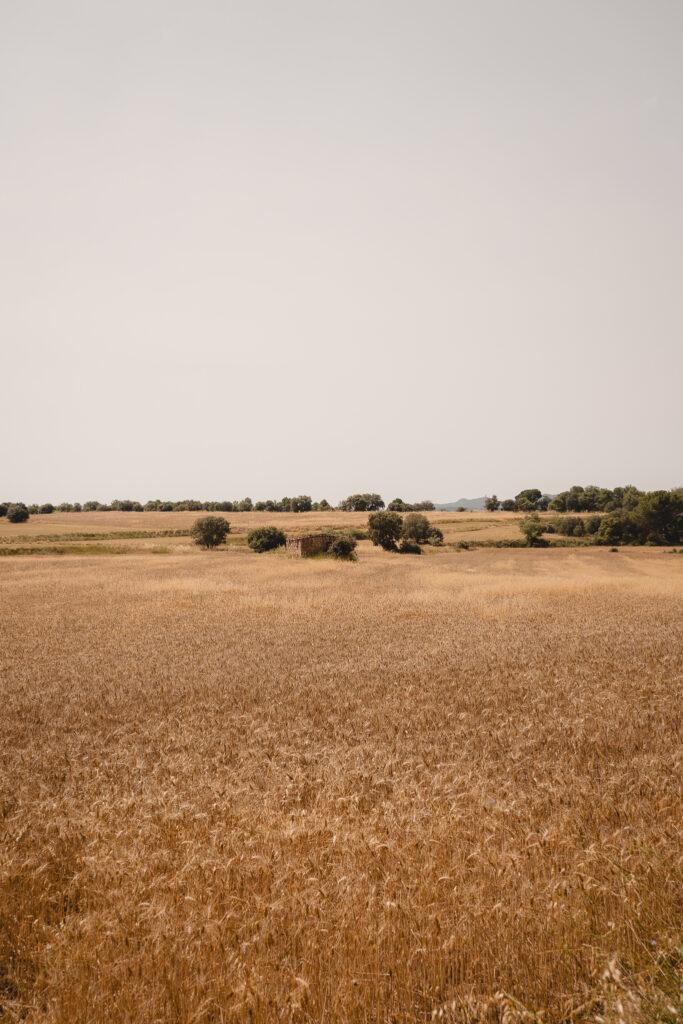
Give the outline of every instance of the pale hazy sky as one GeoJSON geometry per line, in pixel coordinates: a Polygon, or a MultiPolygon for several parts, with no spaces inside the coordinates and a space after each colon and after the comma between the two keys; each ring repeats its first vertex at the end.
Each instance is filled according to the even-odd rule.
{"type": "Polygon", "coordinates": [[[670,487],[683,482],[683,8],[680,0],[147,0],[0,0],[0,498],[32,500],[269,496],[304,492],[334,500],[356,489],[441,500],[538,486],[552,492],[576,482],[670,487]]]}

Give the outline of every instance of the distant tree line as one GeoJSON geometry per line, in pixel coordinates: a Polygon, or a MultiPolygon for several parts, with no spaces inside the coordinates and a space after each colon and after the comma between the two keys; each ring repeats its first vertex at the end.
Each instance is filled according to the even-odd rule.
{"type": "MultiPolygon", "coordinates": [[[[385,503],[380,494],[374,493],[360,493],[350,495],[338,504],[338,508],[343,511],[372,512],[380,511],[385,508],[385,503]]],[[[408,503],[398,497],[391,500],[386,506],[389,511],[400,512],[417,512],[432,511],[436,508],[432,501],[425,500],[414,503],[408,503]]]]}
{"type": "MultiPolygon", "coordinates": [[[[183,499],[178,501],[150,500],[144,503],[131,499],[115,499],[109,504],[93,500],[82,503],[65,502],[58,505],[50,503],[26,505],[22,502],[12,503],[0,503],[0,517],[6,516],[10,505],[16,505],[26,509],[28,515],[106,511],[131,512],[166,512],[189,511],[224,512],[281,512],[294,513],[332,510],[333,506],[325,498],[314,502],[309,494],[297,496],[254,501],[249,497],[233,501],[201,501],[194,499],[183,499]]],[[[337,505],[337,509],[345,511],[371,512],[385,509],[385,503],[381,495],[373,493],[351,494],[337,505]]],[[[418,512],[435,510],[434,502],[426,500],[411,504],[395,497],[387,506],[391,511],[409,512],[414,511],[418,512]]]]}
{"type": "Polygon", "coordinates": [[[109,504],[91,500],[81,503],[62,503],[56,506],[51,503],[26,505],[22,502],[11,503],[7,502],[0,503],[0,518],[8,515],[9,508],[20,507],[26,510],[27,515],[50,514],[55,512],[68,513],[117,511],[122,512],[169,512],[184,511],[239,512],[264,511],[273,512],[301,512],[330,510],[332,507],[326,499],[314,502],[309,495],[300,495],[295,497],[253,502],[249,497],[234,501],[201,501],[194,499],[184,499],[177,501],[150,500],[144,503],[131,499],[115,499],[109,504]]]}
{"type": "MultiPolygon", "coordinates": [[[[640,490],[632,485],[610,489],[593,485],[585,486],[576,485],[554,496],[542,493],[538,488],[530,488],[523,490],[513,498],[499,500],[495,494],[485,499],[485,506],[488,511],[506,511],[541,512],[549,510],[565,513],[633,511],[644,494],[649,493],[640,490]]],[[[679,488],[671,492],[680,494],[683,490],[679,488]]]]}
{"type": "Polygon", "coordinates": [[[667,491],[637,492],[634,499],[635,488],[628,488],[627,503],[601,515],[596,514],[583,518],[577,515],[565,515],[549,521],[541,519],[536,510],[531,512],[520,522],[520,528],[530,546],[540,546],[545,543],[543,534],[557,534],[569,537],[586,537],[596,545],[676,545],[683,542],[683,488],[667,491]]]}
{"type": "MultiPolygon", "coordinates": [[[[593,485],[585,486],[575,485],[553,497],[536,488],[523,489],[513,498],[499,500],[495,494],[485,500],[488,511],[516,511],[526,513],[528,521],[523,531],[532,544],[537,543],[543,534],[554,533],[569,537],[589,537],[597,544],[679,544],[682,537],[683,487],[667,491],[644,492],[632,485],[610,489],[593,485]],[[551,520],[543,519],[539,533],[537,521],[531,517],[548,510],[566,514],[551,520]],[[595,513],[584,520],[578,513],[595,513]]],[[[122,512],[175,511],[235,512],[290,512],[331,511],[332,507],[326,499],[314,502],[308,494],[254,502],[248,497],[235,501],[202,501],[187,499],[173,502],[156,499],[143,503],[130,499],[115,499],[108,505],[92,499],[83,503],[63,503],[56,506],[51,503],[27,505],[22,502],[0,502],[0,515],[15,523],[23,522],[31,515],[45,515],[60,512],[118,511],[122,512]]],[[[417,513],[434,510],[434,503],[426,500],[410,504],[396,497],[386,505],[381,495],[373,492],[350,494],[336,507],[341,510],[374,513],[417,513]]],[[[398,534],[393,540],[394,545],[401,539],[407,543],[426,542],[398,534]]]]}

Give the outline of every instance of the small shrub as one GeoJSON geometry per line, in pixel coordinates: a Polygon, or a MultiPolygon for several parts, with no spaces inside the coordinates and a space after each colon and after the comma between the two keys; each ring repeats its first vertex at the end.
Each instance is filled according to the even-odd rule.
{"type": "Polygon", "coordinates": [[[463,540],[461,540],[456,542],[454,546],[456,550],[470,550],[470,543],[463,540]]]}
{"type": "Polygon", "coordinates": [[[343,534],[335,538],[328,549],[328,553],[337,560],[355,560],[356,557],[355,550],[357,543],[354,537],[349,534],[343,534]]]}
{"type": "Polygon", "coordinates": [[[589,517],[585,522],[585,533],[589,535],[596,535],[599,529],[601,520],[600,516],[595,515],[589,517]]]}
{"type": "Polygon", "coordinates": [[[368,518],[368,537],[374,545],[382,547],[384,550],[393,551],[397,550],[397,542],[401,535],[403,521],[401,516],[395,512],[386,511],[372,513],[368,518]]]}
{"type": "Polygon", "coordinates": [[[194,523],[190,532],[193,539],[196,544],[207,549],[216,547],[224,543],[230,531],[230,526],[228,521],[224,517],[218,516],[207,516],[197,519],[194,523]]]}
{"type": "Polygon", "coordinates": [[[9,504],[4,502],[0,504],[0,518],[6,517],[8,512],[9,504]]]}
{"type": "Polygon", "coordinates": [[[267,526],[254,529],[248,533],[247,540],[248,546],[255,552],[260,553],[280,547],[285,545],[286,541],[285,533],[273,526],[267,526]]]}
{"type": "Polygon", "coordinates": [[[39,514],[51,514],[55,512],[54,506],[50,503],[43,503],[39,508],[39,514]]]}
{"type": "Polygon", "coordinates": [[[427,536],[427,543],[433,546],[439,546],[443,545],[444,537],[443,532],[437,527],[430,525],[427,536]]]}
{"type": "Polygon", "coordinates": [[[22,523],[29,519],[29,512],[27,507],[21,503],[9,504],[6,515],[9,522],[16,523],[22,523]]]}
{"type": "Polygon", "coordinates": [[[417,554],[422,554],[422,549],[417,543],[409,539],[403,539],[398,549],[400,553],[417,554]]]}
{"type": "Polygon", "coordinates": [[[528,546],[545,546],[546,542],[542,539],[543,529],[543,525],[537,513],[531,513],[522,520],[519,524],[519,528],[524,535],[528,546]]]}

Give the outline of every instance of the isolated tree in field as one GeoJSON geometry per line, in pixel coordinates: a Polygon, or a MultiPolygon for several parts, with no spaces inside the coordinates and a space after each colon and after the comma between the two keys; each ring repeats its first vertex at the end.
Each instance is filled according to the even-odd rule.
{"type": "Polygon", "coordinates": [[[532,513],[524,518],[519,524],[519,528],[525,537],[528,546],[542,546],[543,525],[537,513],[532,513]]]}
{"type": "Polygon", "coordinates": [[[223,516],[206,516],[196,520],[191,529],[191,535],[196,545],[209,549],[216,547],[224,543],[230,531],[230,524],[223,516]]]}
{"type": "Polygon", "coordinates": [[[50,503],[43,503],[39,508],[39,514],[51,514],[55,512],[54,506],[50,503]]]}
{"type": "Polygon", "coordinates": [[[368,516],[368,535],[373,545],[381,547],[385,550],[393,551],[397,550],[397,542],[400,538],[403,522],[402,518],[398,513],[389,511],[378,511],[368,516]]]}
{"type": "Polygon", "coordinates": [[[427,517],[419,513],[412,512],[404,515],[401,533],[401,539],[412,541],[418,544],[428,543],[430,526],[427,517]]]}
{"type": "Polygon", "coordinates": [[[254,529],[249,532],[247,539],[248,546],[255,552],[260,553],[280,547],[285,545],[286,541],[285,533],[273,526],[267,526],[254,529]]]}
{"type": "Polygon", "coordinates": [[[25,522],[29,517],[29,512],[27,507],[22,503],[17,503],[15,504],[9,504],[7,511],[7,518],[10,522],[15,523],[25,522]]]}
{"type": "Polygon", "coordinates": [[[356,539],[349,534],[342,534],[335,538],[328,549],[328,553],[333,557],[339,560],[355,560],[356,556],[355,551],[357,544],[356,539]]]}
{"type": "Polygon", "coordinates": [[[499,500],[495,494],[490,497],[487,497],[485,501],[485,506],[486,510],[490,512],[494,512],[498,510],[501,504],[499,500]]]}

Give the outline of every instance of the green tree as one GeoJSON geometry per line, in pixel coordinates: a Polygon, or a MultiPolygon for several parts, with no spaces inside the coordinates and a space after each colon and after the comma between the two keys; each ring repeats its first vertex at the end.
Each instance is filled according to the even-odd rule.
{"type": "Polygon", "coordinates": [[[378,493],[366,493],[349,495],[342,503],[340,507],[346,511],[365,511],[372,512],[380,510],[384,508],[384,501],[378,493]]]}
{"type": "Polygon", "coordinates": [[[196,520],[192,526],[191,533],[194,543],[207,549],[216,547],[224,543],[230,531],[230,524],[223,516],[206,516],[196,520]]]}
{"type": "Polygon", "coordinates": [[[411,540],[418,544],[428,543],[430,525],[428,519],[420,513],[411,512],[405,515],[403,521],[401,532],[401,538],[405,540],[411,540]]]}
{"type": "Polygon", "coordinates": [[[495,494],[490,497],[487,497],[485,501],[485,506],[486,510],[490,512],[494,512],[499,509],[501,503],[495,494]]]}
{"type": "Polygon", "coordinates": [[[633,512],[633,516],[640,532],[641,539],[644,543],[667,545],[681,542],[683,531],[683,500],[673,492],[661,491],[656,491],[642,494],[633,512]]]}
{"type": "Polygon", "coordinates": [[[22,503],[15,503],[8,506],[6,516],[9,522],[14,523],[22,523],[29,519],[29,512],[27,506],[22,503]]]}
{"type": "Polygon", "coordinates": [[[384,550],[395,551],[397,547],[397,542],[400,537],[403,523],[402,518],[398,513],[389,511],[379,511],[371,514],[368,518],[368,537],[374,545],[382,547],[384,550]]]}
{"type": "Polygon", "coordinates": [[[310,496],[306,495],[300,495],[291,499],[290,507],[292,512],[306,512],[311,511],[312,505],[312,500],[310,496]]]}
{"type": "Polygon", "coordinates": [[[543,497],[542,492],[536,488],[527,488],[515,496],[516,508],[521,511],[532,511],[537,509],[539,503],[543,497]]]}

